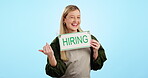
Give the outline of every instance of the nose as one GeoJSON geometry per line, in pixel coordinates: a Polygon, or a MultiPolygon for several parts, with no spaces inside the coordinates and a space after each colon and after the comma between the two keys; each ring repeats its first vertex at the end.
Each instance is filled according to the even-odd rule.
{"type": "Polygon", "coordinates": [[[78,22],[79,20],[79,19],[75,17],[74,20],[74,22],[78,22]]]}

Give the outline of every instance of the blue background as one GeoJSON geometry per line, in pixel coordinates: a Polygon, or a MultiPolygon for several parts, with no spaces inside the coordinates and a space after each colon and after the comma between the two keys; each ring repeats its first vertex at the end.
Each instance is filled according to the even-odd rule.
{"type": "Polygon", "coordinates": [[[105,49],[108,60],[105,62],[104,66],[101,70],[97,71],[91,71],[91,78],[148,78],[147,70],[148,72],[148,64],[147,60],[148,50],[148,20],[148,0],[1,0],[0,3],[0,78],[50,78],[45,74],[46,56],[42,53],[38,52],[38,49],[42,49],[46,42],[50,43],[58,34],[59,28],[60,19],[64,8],[68,5],[72,4],[76,5],[80,8],[81,12],[82,21],[81,26],[83,30],[89,30],[98,39],[105,49]]]}

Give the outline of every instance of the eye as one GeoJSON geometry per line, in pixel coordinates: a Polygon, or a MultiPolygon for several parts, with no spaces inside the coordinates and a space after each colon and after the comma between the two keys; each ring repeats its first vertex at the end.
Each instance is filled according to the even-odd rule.
{"type": "Polygon", "coordinates": [[[74,18],[72,15],[70,18],[74,18]]]}
{"type": "Polygon", "coordinates": [[[80,19],[80,17],[76,17],[79,19],[80,19]]]}

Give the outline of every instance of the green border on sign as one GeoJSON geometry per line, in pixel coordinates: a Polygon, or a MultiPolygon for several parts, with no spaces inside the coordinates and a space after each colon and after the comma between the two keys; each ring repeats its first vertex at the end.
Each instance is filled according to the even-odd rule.
{"type": "Polygon", "coordinates": [[[82,46],[84,47],[75,48],[63,49],[59,51],[62,51],[75,49],[77,49],[89,47],[91,46],[82,46]]]}
{"type": "Polygon", "coordinates": [[[85,31],[81,32],[77,32],[73,33],[61,34],[57,37],[60,37],[61,35],[65,35],[78,33],[88,32],[90,35],[90,31],[85,31]]]}
{"type": "MultiPolygon", "coordinates": [[[[65,49],[61,49],[60,47],[60,51],[62,51],[69,50],[82,48],[89,47],[91,46],[82,46],[84,47],[73,48],[65,49]]],[[[57,37],[60,38],[61,35],[64,35],[75,34],[75,33],[69,33],[65,34],[61,34],[57,37]]],[[[90,38],[91,36],[90,31],[85,31],[81,32],[75,32],[78,33],[88,32],[90,34],[90,38]]],[[[59,42],[61,46],[60,40],[59,38],[59,42]]]]}

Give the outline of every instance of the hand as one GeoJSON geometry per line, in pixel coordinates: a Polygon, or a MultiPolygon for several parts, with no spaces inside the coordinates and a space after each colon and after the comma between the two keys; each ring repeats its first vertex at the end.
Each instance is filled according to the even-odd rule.
{"type": "Polygon", "coordinates": [[[53,51],[51,47],[47,42],[46,44],[43,48],[43,50],[37,50],[43,53],[48,56],[50,56],[54,55],[53,51]]]}
{"type": "Polygon", "coordinates": [[[46,44],[43,48],[43,50],[37,50],[43,53],[48,56],[49,62],[51,65],[52,66],[56,66],[57,64],[57,62],[55,58],[54,53],[51,47],[47,42],[46,44]]]}
{"type": "Polygon", "coordinates": [[[90,45],[91,43],[91,46],[93,49],[94,54],[93,55],[94,59],[97,59],[98,55],[98,51],[100,47],[100,43],[97,41],[93,39],[92,38],[90,45]]]}

